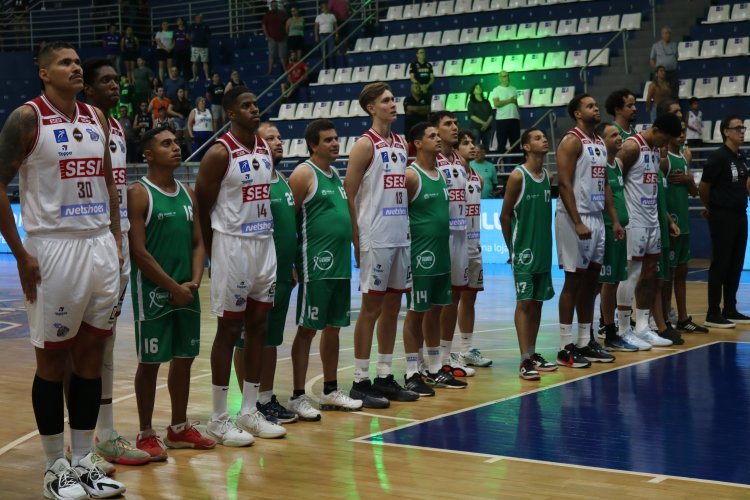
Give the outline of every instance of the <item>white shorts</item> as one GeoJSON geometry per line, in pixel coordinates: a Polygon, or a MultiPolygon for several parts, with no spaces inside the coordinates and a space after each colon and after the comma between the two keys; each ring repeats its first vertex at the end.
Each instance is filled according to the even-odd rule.
{"type": "Polygon", "coordinates": [[[362,293],[379,294],[390,292],[408,292],[412,286],[412,279],[410,253],[410,246],[404,247],[382,248],[372,248],[367,251],[360,251],[360,289],[362,293]]]}
{"type": "Polygon", "coordinates": [[[469,265],[467,240],[465,231],[450,231],[449,242],[451,261],[451,283],[453,288],[466,288],[469,282],[469,265]]]}
{"type": "Polygon", "coordinates": [[[202,62],[207,63],[209,60],[209,49],[207,48],[191,47],[191,62],[202,62]]]}
{"type": "Polygon", "coordinates": [[[31,333],[30,340],[35,347],[49,349],[63,348],[70,345],[82,327],[98,335],[111,336],[119,296],[120,274],[115,239],[107,227],[91,237],[72,236],[68,238],[41,236],[28,236],[24,243],[25,250],[38,259],[42,282],[37,287],[37,299],[35,303],[26,302],[28,319],[31,333]]]}
{"type": "Polygon", "coordinates": [[[243,319],[248,302],[260,308],[271,309],[274,301],[276,273],[276,258],[273,238],[255,239],[224,234],[215,231],[213,235],[211,259],[211,309],[214,314],[221,317],[233,319],[243,319]]]}
{"type": "Polygon", "coordinates": [[[557,211],[555,218],[555,233],[559,267],[567,272],[582,272],[590,269],[599,270],[603,262],[605,241],[605,228],[602,214],[581,214],[581,220],[591,231],[591,238],[587,240],[579,239],[575,229],[575,225],[567,212],[557,211]]]}
{"type": "Polygon", "coordinates": [[[628,260],[633,260],[638,261],[643,260],[646,255],[657,256],[661,254],[661,235],[660,226],[650,228],[634,227],[626,227],[627,241],[627,250],[628,260]]]}
{"type": "Polygon", "coordinates": [[[129,252],[129,246],[128,233],[123,231],[122,236],[122,244],[123,266],[120,272],[119,293],[119,298],[116,307],[115,317],[119,317],[122,311],[122,307],[129,282],[131,267],[129,252]]]}
{"type": "Polygon", "coordinates": [[[481,254],[477,257],[470,257],[468,267],[468,288],[472,290],[479,291],[484,290],[483,283],[483,263],[481,254]]]}

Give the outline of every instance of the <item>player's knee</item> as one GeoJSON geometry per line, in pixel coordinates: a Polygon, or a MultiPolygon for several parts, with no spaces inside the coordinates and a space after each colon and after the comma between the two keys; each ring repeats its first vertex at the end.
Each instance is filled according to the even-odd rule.
{"type": "Polygon", "coordinates": [[[305,328],[303,327],[299,327],[296,335],[301,339],[310,342],[313,340],[317,332],[316,330],[305,328]]]}

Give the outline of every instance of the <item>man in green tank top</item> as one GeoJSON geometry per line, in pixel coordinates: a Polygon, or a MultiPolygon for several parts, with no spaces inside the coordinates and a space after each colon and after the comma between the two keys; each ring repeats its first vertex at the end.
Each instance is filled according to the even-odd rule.
{"type": "Polygon", "coordinates": [[[605,102],[605,108],[608,113],[615,118],[612,124],[617,130],[623,140],[637,133],[633,125],[636,118],[636,101],[635,97],[631,91],[627,89],[620,89],[611,93],[607,98],[605,102]]]}
{"type": "Polygon", "coordinates": [[[519,375],[524,380],[540,380],[539,371],[555,371],[558,365],[546,361],[536,350],[536,341],[540,324],[543,301],[551,299],[554,295],[551,276],[552,250],[552,213],[550,180],[547,172],[543,167],[543,161],[550,148],[545,134],[539,128],[530,128],[522,134],[521,145],[525,158],[525,163],[515,168],[508,179],[500,220],[504,239],[511,256],[517,299],[515,322],[521,356],[519,375]]]}
{"type": "Polygon", "coordinates": [[[215,447],[216,441],[202,435],[188,420],[187,413],[191,366],[200,346],[200,304],[198,292],[203,273],[205,256],[195,198],[191,189],[175,180],[173,173],[181,164],[180,148],[173,133],[164,129],[153,129],[145,134],[142,143],[148,167],[148,174],[128,188],[128,215],[130,222],[129,240],[132,263],[131,275],[136,345],[139,362],[135,377],[135,388],[140,426],[136,447],[151,454],[151,461],[167,459],[167,453],[151,424],[158,372],[161,363],[170,362],[169,380],[172,415],[164,443],[171,448],[209,449],[215,447]]]}
{"type": "Polygon", "coordinates": [[[294,391],[288,407],[293,411],[305,403],[310,404],[305,393],[305,381],[311,343],[318,330],[322,330],[320,346],[324,386],[320,401],[320,409],[349,411],[362,409],[362,401],[351,398],[337,386],[337,371],[339,352],[339,329],[350,325],[351,279],[351,245],[352,231],[347,199],[340,177],[333,165],[339,154],[338,136],[331,120],[318,119],[310,123],[305,130],[305,140],[312,157],[297,166],[289,179],[297,213],[297,266],[300,284],[298,292],[297,315],[298,328],[292,348],[293,380],[294,391]]]}

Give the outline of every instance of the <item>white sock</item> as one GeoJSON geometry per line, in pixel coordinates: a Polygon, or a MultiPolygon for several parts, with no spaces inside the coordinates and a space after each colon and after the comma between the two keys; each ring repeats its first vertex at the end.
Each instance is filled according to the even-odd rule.
{"type": "Polygon", "coordinates": [[[41,435],[42,446],[47,459],[47,467],[51,467],[54,463],[57,460],[64,457],[64,432],[59,434],[49,435],[41,435]]]}
{"type": "Polygon", "coordinates": [[[257,410],[256,406],[260,384],[244,381],[243,386],[242,403],[240,413],[241,415],[249,414],[257,410]]]}
{"type": "Polygon", "coordinates": [[[427,351],[425,347],[421,347],[418,351],[417,356],[418,354],[418,360],[419,364],[424,364],[425,362],[426,353],[427,351]]]}
{"type": "Polygon", "coordinates": [[[460,353],[464,354],[468,353],[473,347],[472,343],[473,337],[473,332],[469,332],[467,333],[461,332],[460,337],[461,335],[461,348],[460,353]]]}
{"type": "Polygon", "coordinates": [[[630,324],[632,312],[630,309],[626,310],[620,310],[618,307],[617,311],[618,325],[618,332],[621,336],[629,327],[630,329],[630,324]]]}
{"type": "Polygon", "coordinates": [[[406,365],[407,363],[406,372],[407,379],[419,371],[419,367],[418,354],[416,353],[406,353],[406,365]]]}
{"type": "Polygon", "coordinates": [[[393,355],[391,354],[382,354],[378,353],[378,359],[376,369],[378,378],[385,378],[392,373],[391,367],[393,355]]]}
{"type": "Polygon", "coordinates": [[[213,407],[212,420],[217,420],[223,413],[228,413],[227,404],[229,386],[220,386],[212,385],[212,391],[213,407]]]}
{"type": "Polygon", "coordinates": [[[427,354],[426,358],[428,365],[428,371],[433,374],[438,373],[442,366],[441,362],[440,347],[435,347],[433,348],[427,348],[427,354]]]}
{"type": "Polygon", "coordinates": [[[74,429],[70,428],[71,442],[71,466],[77,466],[82,458],[91,452],[93,441],[94,429],[84,430],[74,429]]]}
{"type": "Polygon", "coordinates": [[[354,382],[360,382],[369,379],[369,359],[359,359],[355,358],[354,363],[355,363],[354,374],[354,382]]]}
{"type": "Polygon", "coordinates": [[[270,391],[264,391],[259,393],[258,400],[260,404],[266,404],[270,403],[273,395],[273,391],[272,390],[270,391]]]}
{"type": "Polygon", "coordinates": [[[101,404],[99,410],[96,427],[96,434],[100,441],[105,441],[111,439],[114,430],[113,425],[113,405],[111,404],[101,404]]]}
{"type": "Polygon", "coordinates": [[[649,309],[641,309],[635,308],[636,322],[636,331],[640,332],[645,330],[649,330],[649,309]]]}
{"type": "Polygon", "coordinates": [[[568,324],[569,325],[560,324],[560,339],[561,349],[565,349],[566,345],[573,343],[572,329],[572,325],[568,324]]]}
{"type": "Polygon", "coordinates": [[[591,323],[586,323],[582,324],[578,323],[578,328],[577,347],[581,348],[587,346],[590,340],[590,333],[591,323]]]}
{"type": "Polygon", "coordinates": [[[450,357],[452,346],[452,340],[442,340],[441,338],[440,345],[440,351],[442,364],[445,365],[450,363],[450,357]]]}
{"type": "Polygon", "coordinates": [[[187,426],[187,422],[182,422],[184,423],[175,424],[170,426],[173,432],[178,433],[182,432],[187,426]]]}

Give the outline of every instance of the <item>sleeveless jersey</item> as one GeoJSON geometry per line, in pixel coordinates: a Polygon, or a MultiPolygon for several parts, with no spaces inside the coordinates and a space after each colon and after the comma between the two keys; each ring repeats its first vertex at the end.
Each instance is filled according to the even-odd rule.
{"type": "Polygon", "coordinates": [[[514,207],[511,219],[511,251],[514,273],[550,273],[552,260],[552,227],[551,188],[547,171],[543,170],[543,179],[535,179],[522,164],[516,168],[521,170],[523,174],[523,186],[519,197],[514,207]]]}
{"type": "MultiPolygon", "coordinates": [[[[577,127],[570,130],[567,134],[575,135],[580,140],[582,147],[582,151],[577,159],[573,182],[573,189],[577,210],[581,214],[594,214],[602,211],[604,207],[605,195],[605,181],[607,166],[607,154],[606,147],[600,137],[595,134],[590,137],[577,127]]],[[[557,203],[558,211],[565,212],[565,207],[563,203],[557,203]]]]}
{"type": "Polygon", "coordinates": [[[653,228],[659,225],[657,210],[657,185],[659,165],[659,151],[650,147],[639,133],[626,140],[636,142],[640,148],[640,157],[627,173],[624,192],[629,216],[629,225],[633,227],[653,228]]]}
{"type": "Polygon", "coordinates": [[[441,153],[437,154],[437,168],[445,178],[448,189],[449,197],[449,225],[451,231],[466,231],[467,226],[466,213],[466,196],[467,176],[460,157],[456,151],[453,151],[450,159],[441,153]]]}
{"type": "Polygon", "coordinates": [[[467,232],[468,254],[469,258],[475,258],[481,256],[480,233],[480,217],[482,182],[478,173],[473,169],[469,167],[466,192],[466,216],[467,232]]]}
{"type": "Polygon", "coordinates": [[[626,131],[615,121],[611,123],[616,127],[619,132],[622,139],[624,140],[636,134],[637,133],[635,129],[632,124],[628,126],[630,130],[626,131]]]}
{"type": "Polygon", "coordinates": [[[35,111],[37,119],[37,133],[34,144],[21,165],[19,179],[22,216],[25,232],[31,235],[44,233],[98,230],[109,226],[109,195],[104,176],[105,132],[94,107],[76,100],[76,111],[73,117],[69,117],[59,110],[43,95],[25,103],[35,111]]]}
{"type": "Polygon", "coordinates": [[[661,239],[662,252],[670,246],[669,227],[668,194],[669,189],[667,177],[663,173],[660,168],[656,168],[658,172],[657,177],[658,188],[657,189],[657,205],[659,222],[661,239]]]}
{"type": "MultiPolygon", "coordinates": [[[[173,193],[164,192],[144,177],[138,181],[147,189],[150,204],[145,223],[145,247],[164,271],[178,283],[189,282],[192,278],[193,216],[192,200],[183,185],[177,180],[177,190],[173,193]]],[[[194,301],[190,304],[179,307],[168,304],[170,293],[145,277],[136,265],[132,262],[131,273],[131,281],[134,285],[131,290],[135,320],[142,321],[158,318],[175,310],[184,309],[200,312],[200,303],[198,293],[194,293],[194,301]]]]}
{"type": "Polygon", "coordinates": [[[297,218],[297,232],[300,236],[298,241],[302,272],[305,282],[323,279],[351,279],[351,249],[352,231],[347,199],[341,180],[336,170],[332,166],[330,174],[326,174],[310,161],[303,163],[313,170],[315,180],[313,192],[304,200],[300,213],[297,218]]]}
{"type": "MultiPolygon", "coordinates": [[[[667,204],[668,210],[673,219],[680,229],[680,234],[690,234],[689,213],[689,192],[687,186],[679,184],[669,184],[667,192],[667,204]]],[[[668,152],[669,169],[668,174],[677,173],[682,173],[687,174],[687,162],[683,154],[677,155],[668,152]]]]}
{"type": "Polygon", "coordinates": [[[211,223],[213,230],[226,234],[257,239],[270,238],[273,230],[273,220],[270,208],[270,187],[272,160],[267,142],[256,135],[255,146],[251,152],[241,144],[230,131],[217,140],[226,147],[229,153],[229,164],[225,173],[216,202],[211,211],[211,223]]]}
{"type": "Polygon", "coordinates": [[[125,134],[119,122],[112,117],[109,117],[110,134],[109,147],[113,174],[118,193],[120,210],[120,220],[121,230],[124,234],[129,230],[130,226],[127,209],[127,183],[126,160],[126,143],[125,134]]]}
{"type": "Polygon", "coordinates": [[[292,282],[292,267],[294,263],[297,244],[296,223],[296,211],[291,189],[286,180],[281,174],[277,173],[276,178],[271,180],[270,189],[271,212],[273,216],[274,226],[273,236],[277,261],[277,282],[292,282]]]}
{"type": "Polygon", "coordinates": [[[419,186],[414,196],[409,201],[409,215],[411,238],[411,266],[414,276],[428,276],[446,274],[451,273],[451,266],[449,242],[449,199],[446,181],[441,173],[436,171],[437,179],[432,178],[415,163],[406,168],[412,168],[419,176],[419,186]]]}
{"type": "Polygon", "coordinates": [[[201,112],[196,108],[194,118],[193,132],[200,132],[213,131],[213,123],[212,116],[209,110],[206,109],[205,111],[201,112]]]}
{"type": "MultiPolygon", "coordinates": [[[[619,221],[622,227],[627,226],[629,221],[628,212],[625,199],[624,190],[624,181],[619,160],[615,159],[614,165],[607,164],[607,168],[608,182],[612,191],[613,200],[619,221]]],[[[605,210],[603,214],[605,225],[612,226],[613,222],[605,210]]]]}
{"type": "Polygon", "coordinates": [[[369,129],[363,136],[369,138],[373,145],[372,159],[362,179],[362,183],[355,199],[358,220],[360,249],[366,251],[373,248],[409,247],[408,229],[409,225],[407,196],[405,184],[405,170],[407,162],[407,151],[400,137],[391,131],[391,145],[373,129],[369,129]]]}

